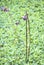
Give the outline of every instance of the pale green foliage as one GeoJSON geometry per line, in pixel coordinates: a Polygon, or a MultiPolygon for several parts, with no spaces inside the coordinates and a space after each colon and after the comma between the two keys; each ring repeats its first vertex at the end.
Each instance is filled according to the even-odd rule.
{"type": "Polygon", "coordinates": [[[21,17],[23,16],[26,10],[28,11],[30,23],[30,33],[31,37],[30,41],[31,39],[30,47],[30,51],[29,64],[27,64],[28,65],[44,65],[44,7],[43,9],[44,5],[44,1],[42,0],[1,0],[0,2],[0,6],[5,6],[11,10],[9,12],[5,12],[0,10],[0,65],[26,65],[25,58],[25,51],[26,53],[25,48],[25,29],[26,31],[25,26],[25,22],[24,19],[23,21],[21,17]],[[14,23],[16,22],[19,21],[19,24],[17,25],[14,23]]]}

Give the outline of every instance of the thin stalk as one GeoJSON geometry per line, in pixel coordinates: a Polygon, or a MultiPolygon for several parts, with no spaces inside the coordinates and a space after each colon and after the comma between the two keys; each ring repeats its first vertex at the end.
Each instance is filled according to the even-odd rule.
{"type": "Polygon", "coordinates": [[[30,52],[30,21],[29,20],[27,10],[26,13],[26,17],[27,15],[26,22],[26,64],[29,60],[29,56],[30,52]],[[28,32],[29,29],[29,33],[28,32]],[[29,34],[29,36],[27,35],[29,34]],[[29,39],[29,43],[28,41],[29,39]],[[28,27],[27,28],[27,26],[28,26],[28,27]]]}
{"type": "Polygon", "coordinates": [[[28,17],[28,23],[29,35],[29,44],[28,53],[28,57],[29,59],[30,51],[30,22],[28,17]]]}
{"type": "Polygon", "coordinates": [[[28,62],[29,61],[29,55],[30,55],[30,22],[28,17],[28,15],[26,11],[27,20],[26,20],[26,62],[28,62]],[[27,33],[29,29],[29,37],[28,37],[28,33],[27,33]],[[28,43],[28,40],[29,40],[29,43],[28,43]],[[29,47],[28,44],[29,44],[29,47]],[[28,27],[27,27],[28,26],[28,27]],[[27,29],[28,28],[28,29],[27,29]]]}
{"type": "Polygon", "coordinates": [[[27,19],[26,22],[26,63],[28,59],[27,47],[27,42],[28,44],[27,37],[27,19]]]}

